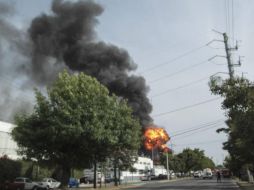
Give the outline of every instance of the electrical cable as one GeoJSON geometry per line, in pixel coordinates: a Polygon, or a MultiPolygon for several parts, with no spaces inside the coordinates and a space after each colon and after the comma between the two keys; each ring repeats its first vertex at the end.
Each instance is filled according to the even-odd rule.
{"type": "Polygon", "coordinates": [[[194,107],[204,104],[212,102],[220,99],[220,97],[211,99],[205,101],[190,105],[175,109],[170,111],[157,114],[156,114],[151,117],[158,117],[169,114],[180,111],[194,107]]]}
{"type": "Polygon", "coordinates": [[[210,128],[212,125],[214,127],[215,124],[217,127],[217,124],[223,122],[221,121],[217,121],[217,122],[209,124],[199,127],[192,129],[190,129],[186,131],[184,131],[180,133],[176,133],[175,135],[171,135],[171,138],[174,137],[182,135],[190,132],[197,131],[197,130],[210,128]]]}
{"type": "Polygon", "coordinates": [[[172,132],[172,134],[174,134],[184,132],[189,130],[196,129],[202,127],[211,126],[209,125],[220,123],[218,122],[223,122],[226,120],[223,118],[215,120],[209,122],[198,125],[199,126],[190,127],[183,129],[172,132]]]}
{"type": "Polygon", "coordinates": [[[163,76],[152,81],[149,81],[149,83],[154,83],[164,79],[172,77],[178,74],[194,68],[199,66],[205,63],[206,63],[210,62],[207,60],[205,60],[196,64],[191,65],[176,72],[172,73],[168,75],[163,76]]]}
{"type": "Polygon", "coordinates": [[[180,135],[176,137],[172,137],[175,138],[173,139],[178,138],[179,140],[179,136],[181,140],[181,138],[187,138],[185,137],[193,136],[195,134],[209,130],[213,128],[217,128],[223,125],[224,124],[219,124],[221,125],[217,125],[202,129],[203,130],[193,132],[189,134],[182,136],[180,136],[180,135]]]}
{"type": "Polygon", "coordinates": [[[195,52],[205,47],[207,47],[206,45],[202,45],[202,46],[197,47],[190,50],[170,60],[165,62],[149,68],[141,72],[141,74],[143,74],[153,70],[157,70],[156,69],[163,66],[174,62],[182,58],[195,52]]]}
{"type": "Polygon", "coordinates": [[[175,144],[173,145],[178,147],[179,146],[186,146],[190,145],[188,146],[199,145],[204,145],[216,143],[223,143],[221,142],[226,140],[222,139],[220,140],[214,140],[206,141],[196,142],[188,144],[175,144]]]}
{"type": "Polygon", "coordinates": [[[232,39],[233,43],[234,46],[234,40],[235,36],[234,32],[235,34],[234,29],[235,31],[234,26],[234,0],[231,0],[232,10],[232,32],[233,40],[232,39]]]}
{"type": "Polygon", "coordinates": [[[210,76],[209,77],[205,77],[185,84],[174,88],[168,89],[160,93],[153,95],[152,98],[158,97],[171,92],[181,89],[194,85],[203,81],[209,78],[210,76]]]}

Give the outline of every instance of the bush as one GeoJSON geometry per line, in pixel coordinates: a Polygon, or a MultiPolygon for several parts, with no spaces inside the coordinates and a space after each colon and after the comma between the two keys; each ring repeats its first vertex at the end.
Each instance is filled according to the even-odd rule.
{"type": "Polygon", "coordinates": [[[15,179],[16,177],[20,176],[21,172],[21,166],[22,166],[20,161],[11,160],[6,155],[2,157],[0,157],[0,183],[2,183],[6,181],[11,181],[15,179]]]}

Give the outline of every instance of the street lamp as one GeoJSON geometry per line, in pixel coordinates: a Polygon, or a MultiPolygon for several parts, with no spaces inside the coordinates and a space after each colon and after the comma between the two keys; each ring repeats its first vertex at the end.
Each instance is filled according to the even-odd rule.
{"type": "Polygon", "coordinates": [[[169,167],[168,156],[168,152],[166,152],[166,157],[167,161],[166,159],[167,167],[167,178],[169,181],[169,167]]]}

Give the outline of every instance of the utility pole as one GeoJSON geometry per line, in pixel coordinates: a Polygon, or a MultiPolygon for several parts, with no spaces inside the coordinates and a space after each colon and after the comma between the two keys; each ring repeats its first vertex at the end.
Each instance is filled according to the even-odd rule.
{"type": "Polygon", "coordinates": [[[167,180],[169,180],[169,163],[168,158],[169,160],[168,155],[170,153],[166,152],[166,157],[167,171],[167,180]]]}
{"type": "Polygon", "coordinates": [[[241,66],[241,56],[239,56],[239,60],[237,64],[234,64],[232,60],[231,53],[231,51],[235,51],[238,50],[238,45],[237,40],[235,47],[231,48],[228,42],[228,37],[226,33],[222,33],[215,30],[213,30],[213,31],[222,35],[223,36],[223,40],[220,40],[214,39],[208,43],[207,42],[207,46],[214,42],[223,42],[225,47],[226,56],[219,55],[215,55],[215,56],[209,59],[209,61],[217,57],[223,57],[227,59],[227,62],[229,74],[230,80],[233,80],[234,78],[234,66],[241,66]]]}
{"type": "Polygon", "coordinates": [[[226,33],[223,33],[224,43],[225,44],[226,58],[227,60],[229,73],[230,79],[231,81],[234,77],[234,73],[233,66],[231,58],[231,50],[237,50],[237,46],[234,48],[233,49],[229,48],[228,41],[228,37],[226,33]]]}

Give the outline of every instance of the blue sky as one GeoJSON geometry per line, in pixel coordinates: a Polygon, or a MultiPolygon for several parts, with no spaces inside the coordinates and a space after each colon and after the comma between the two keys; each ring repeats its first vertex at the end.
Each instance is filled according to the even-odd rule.
{"type": "MultiPolygon", "coordinates": [[[[216,100],[194,107],[159,116],[156,115],[216,98],[210,93],[208,85],[209,77],[218,72],[227,72],[226,58],[217,58],[210,62],[206,60],[216,55],[225,55],[223,43],[219,42],[212,43],[209,47],[205,44],[214,39],[222,40],[222,36],[212,31],[212,29],[222,32],[226,32],[239,41],[240,46],[239,51],[232,53],[235,63],[239,55],[244,56],[242,66],[235,68],[236,75],[244,75],[250,79],[254,80],[253,61],[253,40],[254,29],[252,22],[254,11],[254,1],[248,0],[197,0],[193,1],[185,0],[141,0],[137,1],[131,0],[97,0],[104,8],[103,14],[98,18],[99,22],[96,28],[98,39],[118,46],[127,50],[139,68],[134,73],[145,77],[147,84],[150,88],[149,97],[153,106],[152,114],[155,124],[165,128],[170,136],[187,129],[194,128],[219,119],[225,119],[224,112],[220,107],[221,99],[216,100]],[[227,15],[226,3],[232,12],[227,15]],[[184,56],[189,51],[199,48],[199,49],[184,56]],[[183,88],[175,90],[182,86],[187,86],[183,88]],[[174,61],[178,56],[183,56],[174,61]],[[194,84],[188,86],[190,82],[194,84]]],[[[171,142],[173,150],[177,153],[186,147],[203,149],[208,156],[212,157],[217,164],[222,162],[226,154],[222,149],[222,142],[226,140],[226,135],[215,133],[215,127],[207,130],[200,130],[177,137],[172,137],[171,142]]],[[[50,13],[51,0],[36,1],[32,0],[0,0],[6,2],[10,2],[16,9],[17,13],[10,18],[11,23],[19,28],[26,29],[29,25],[32,18],[44,12],[50,13]]],[[[235,42],[230,38],[231,46],[235,42]]]]}

